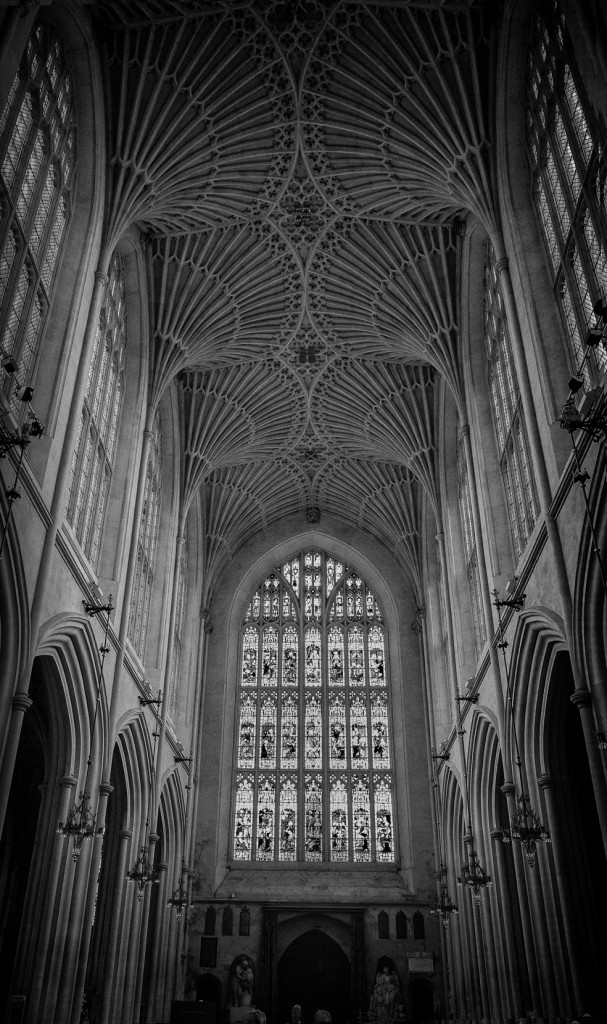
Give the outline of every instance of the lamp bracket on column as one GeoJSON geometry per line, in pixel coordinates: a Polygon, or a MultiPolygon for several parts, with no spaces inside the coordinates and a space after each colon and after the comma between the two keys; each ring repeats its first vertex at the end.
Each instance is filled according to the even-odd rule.
{"type": "Polygon", "coordinates": [[[110,614],[113,609],[113,606],[111,602],[111,594],[107,605],[91,603],[83,600],[84,609],[86,614],[92,617],[103,612],[110,614]]]}
{"type": "Polygon", "coordinates": [[[162,691],[159,689],[157,697],[144,697],[140,696],[138,697],[139,703],[143,706],[148,706],[154,704],[160,706],[162,702],[162,691]]]}

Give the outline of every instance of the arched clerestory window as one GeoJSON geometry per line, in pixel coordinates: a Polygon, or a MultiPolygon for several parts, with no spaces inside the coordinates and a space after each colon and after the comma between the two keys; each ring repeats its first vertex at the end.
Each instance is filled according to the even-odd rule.
{"type": "Polygon", "coordinates": [[[529,447],[520,394],[493,246],[488,239],[485,249],[484,298],[484,327],[488,372],[488,380],[499,460],[505,489],[511,534],[516,560],[521,557],[538,516],[538,500],[530,462],[529,447]]]}
{"type": "Polygon", "coordinates": [[[0,369],[0,384],[9,399],[13,413],[18,415],[20,405],[6,368],[7,359],[21,384],[31,383],[35,373],[40,343],[53,295],[56,270],[71,211],[71,193],[75,176],[76,141],[73,81],[61,40],[44,23],[39,23],[31,34],[6,104],[0,116],[0,353],[3,365],[0,369]]]}
{"type": "MultiPolygon", "coordinates": [[[[528,151],[533,177],[533,195],[550,262],[555,293],[571,345],[575,369],[579,367],[583,358],[588,327],[594,324],[593,305],[607,294],[607,169],[604,158],[607,135],[587,98],[574,61],[562,11],[555,0],[545,0],[539,6],[535,20],[532,43],[528,53],[526,122],[528,151]]],[[[607,367],[607,352],[599,345],[590,358],[602,368],[607,367]]],[[[584,364],[584,375],[589,383],[588,368],[584,364]]]]}
{"type": "Polygon", "coordinates": [[[154,426],[147,463],[143,503],[137,541],[137,558],[133,583],[127,635],[138,655],[143,659],[145,648],[151,599],[155,572],[161,503],[161,477],[162,469],[161,446],[162,437],[160,412],[156,412],[154,426]]]}
{"type": "Polygon", "coordinates": [[[232,847],[235,860],[262,862],[349,862],[394,861],[393,786],[385,625],[379,604],[360,574],[340,560],[319,550],[307,550],[277,567],[262,580],[251,596],[242,627],[232,847]]]}
{"type": "Polygon", "coordinates": [[[474,637],[475,656],[479,657],[486,640],[486,631],[483,610],[477,546],[473,519],[471,490],[463,437],[458,432],[457,461],[458,493],[463,545],[463,551],[470,596],[470,605],[474,637]]]}
{"type": "Polygon", "coordinates": [[[108,278],[96,333],[77,439],[73,455],[67,505],[67,518],[84,552],[93,566],[97,565],[114,463],[124,389],[124,378],[126,347],[126,294],[123,260],[117,253],[111,259],[108,278]]]}

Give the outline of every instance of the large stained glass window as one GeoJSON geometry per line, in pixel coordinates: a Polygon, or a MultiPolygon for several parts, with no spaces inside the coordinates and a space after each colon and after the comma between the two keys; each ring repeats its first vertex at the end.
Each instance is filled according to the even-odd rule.
{"type": "MultiPolygon", "coordinates": [[[[562,12],[556,0],[544,0],[539,7],[528,57],[527,82],[527,144],[533,179],[533,193],[552,271],[555,292],[572,348],[574,367],[579,367],[583,358],[588,327],[594,325],[593,304],[607,297],[607,168],[604,158],[607,134],[587,99],[575,65],[571,59],[571,49],[562,12]]],[[[607,352],[600,346],[593,351],[590,366],[607,368],[607,352]]],[[[584,373],[588,385],[591,376],[585,363],[584,373]]]]}
{"type": "Polygon", "coordinates": [[[70,485],[67,504],[67,518],[86,555],[96,568],[114,463],[124,389],[124,374],[126,343],[126,310],[123,259],[115,253],[110,264],[108,279],[96,332],[78,434],[72,461],[70,485]]]}
{"type": "MultiPolygon", "coordinates": [[[[3,359],[11,357],[19,383],[32,383],[39,347],[52,296],[56,269],[71,211],[71,198],[76,158],[73,82],[60,39],[46,25],[39,23],[30,37],[6,104],[0,116],[0,353],[3,359]]],[[[14,414],[20,414],[22,408],[11,387],[12,378],[0,367],[0,385],[7,392],[14,414]]]]}
{"type": "Polygon", "coordinates": [[[355,569],[323,552],[310,549],[274,568],[251,594],[242,630],[237,722],[236,763],[232,842],[234,860],[261,862],[391,862],[395,860],[392,759],[385,624],[375,596],[355,569]]]}
{"type": "Polygon", "coordinates": [[[485,254],[485,338],[487,353],[490,393],[499,458],[506,494],[512,540],[517,561],[523,552],[538,516],[538,502],[530,465],[529,450],[520,395],[493,247],[487,240],[485,254]]]}

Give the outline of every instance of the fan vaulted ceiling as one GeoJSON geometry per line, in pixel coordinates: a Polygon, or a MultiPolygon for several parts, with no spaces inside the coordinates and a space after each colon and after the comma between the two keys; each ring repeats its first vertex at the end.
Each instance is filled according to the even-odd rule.
{"type": "Polygon", "coordinates": [[[97,5],[105,46],[111,129],[111,199],[106,238],[110,249],[128,226],[137,225],[149,236],[153,319],[152,393],[154,401],[178,378],[183,410],[183,488],[186,505],[201,490],[209,587],[224,563],[252,533],[311,505],[373,534],[390,549],[417,588],[419,581],[419,527],[422,504],[436,509],[435,412],[437,383],[443,380],[457,400],[460,394],[455,290],[459,218],[471,212],[488,227],[492,219],[482,98],[486,92],[478,62],[485,49],[481,13],[474,3],[432,0],[353,2],[256,0],[140,0],[126,4],[116,1],[97,5]]]}

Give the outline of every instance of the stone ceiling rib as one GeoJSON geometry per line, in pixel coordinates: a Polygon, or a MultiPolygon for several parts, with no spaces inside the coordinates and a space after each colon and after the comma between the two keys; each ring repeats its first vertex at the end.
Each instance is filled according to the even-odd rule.
{"type": "Polygon", "coordinates": [[[267,58],[272,49],[271,38],[258,21],[248,37],[244,18],[233,10],[218,14],[201,13],[199,20],[129,29],[115,35],[108,56],[110,99],[113,115],[112,198],[109,239],[116,239],[134,222],[161,233],[196,230],[229,220],[266,214],[278,196],[295,153],[294,103],[284,63],[276,49],[272,60],[267,58]]]}
{"type": "Polygon", "coordinates": [[[488,52],[482,6],[471,0],[138,0],[128,4],[107,0],[94,6],[106,43],[111,172],[106,241],[111,248],[129,227],[138,226],[146,239],[152,315],[152,403],[158,403],[169,385],[177,381],[182,429],[182,495],[187,507],[200,490],[204,512],[206,584],[211,590],[219,572],[251,534],[312,505],[375,536],[393,554],[418,590],[420,509],[438,509],[435,449],[435,387],[439,377],[461,401],[459,326],[457,319],[458,221],[469,215],[489,225],[493,217],[484,73],[488,52]]]}

